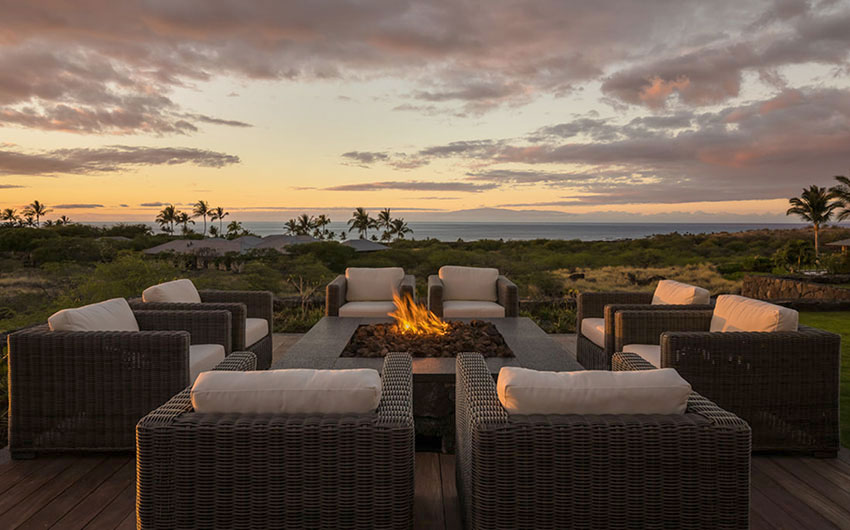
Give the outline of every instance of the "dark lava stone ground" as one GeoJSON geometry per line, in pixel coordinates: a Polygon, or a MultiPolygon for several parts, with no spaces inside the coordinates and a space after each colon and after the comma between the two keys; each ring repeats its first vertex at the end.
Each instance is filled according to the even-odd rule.
{"type": "Polygon", "coordinates": [[[359,326],[342,353],[342,357],[382,357],[391,352],[408,352],[415,357],[454,357],[461,352],[479,352],[485,357],[513,357],[513,353],[507,345],[493,323],[475,320],[468,323],[453,321],[449,323],[449,331],[443,336],[398,334],[393,331],[394,324],[376,324],[359,326]]]}

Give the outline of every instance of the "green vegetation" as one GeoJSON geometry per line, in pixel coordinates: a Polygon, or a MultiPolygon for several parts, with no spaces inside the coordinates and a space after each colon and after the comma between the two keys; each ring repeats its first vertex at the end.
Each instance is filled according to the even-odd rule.
{"type": "Polygon", "coordinates": [[[840,335],[842,345],[840,386],[841,390],[840,406],[841,441],[843,446],[850,447],[850,312],[805,312],[800,314],[800,323],[804,325],[823,329],[840,335]]]}

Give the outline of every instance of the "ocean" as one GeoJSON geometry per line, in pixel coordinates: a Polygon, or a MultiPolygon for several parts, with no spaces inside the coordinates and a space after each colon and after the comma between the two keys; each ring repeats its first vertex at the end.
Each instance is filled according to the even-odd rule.
{"type": "MultiPolygon", "coordinates": [[[[686,234],[729,232],[738,232],[757,229],[783,229],[798,228],[808,226],[797,223],[571,223],[555,222],[551,223],[527,222],[409,222],[408,226],[414,231],[406,238],[421,239],[432,238],[445,241],[493,239],[514,240],[548,239],[593,241],[598,240],[606,241],[622,239],[634,239],[675,232],[686,234]]],[[[283,222],[243,222],[243,228],[260,236],[284,234],[283,222]]],[[[327,228],[339,237],[340,231],[347,231],[347,224],[340,222],[332,222],[327,228]]],[[[156,224],[148,223],[156,231],[160,230],[156,224]]],[[[114,223],[91,223],[101,225],[109,225],[114,223]]],[[[200,227],[197,223],[193,228],[197,231],[200,227]]],[[[356,233],[351,233],[350,237],[357,237],[356,233]]]]}

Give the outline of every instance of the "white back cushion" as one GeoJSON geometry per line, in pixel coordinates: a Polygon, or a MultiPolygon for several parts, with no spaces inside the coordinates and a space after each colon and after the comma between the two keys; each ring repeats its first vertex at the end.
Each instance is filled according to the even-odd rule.
{"type": "Polygon", "coordinates": [[[710,332],[730,332],[739,331],[762,332],[785,331],[797,331],[799,315],[795,310],[762,301],[735,295],[722,295],[717,297],[710,326],[710,332]]]}
{"type": "Polygon", "coordinates": [[[346,301],[384,301],[393,299],[393,294],[397,292],[404,275],[403,269],[399,267],[389,267],[385,268],[347,268],[345,274],[347,282],[346,289],[346,301]]]}
{"type": "Polygon", "coordinates": [[[178,303],[200,303],[201,299],[197,290],[191,280],[187,279],[179,279],[149,287],[143,291],[142,296],[143,302],[178,303]]]}
{"type": "Polygon", "coordinates": [[[651,303],[655,305],[677,305],[710,304],[710,294],[708,290],[695,286],[671,280],[661,280],[657,286],[651,303]]]}
{"type": "Polygon", "coordinates": [[[289,369],[246,372],[214,371],[201,373],[196,380],[191,391],[192,404],[196,412],[253,414],[258,413],[293,414],[356,414],[373,412],[379,404],[381,392],[381,380],[377,371],[370,369],[332,370],[289,369]]]}
{"type": "Polygon", "coordinates": [[[64,309],[54,314],[48,318],[48,324],[51,331],[139,331],[139,326],[129,305],[124,298],[114,298],[106,301],[71,309],[64,309]]]}
{"type": "Polygon", "coordinates": [[[494,268],[482,268],[455,266],[444,266],[439,269],[439,277],[443,284],[443,300],[467,300],[496,302],[497,298],[497,290],[496,283],[500,272],[494,268]]]}
{"type": "Polygon", "coordinates": [[[497,388],[500,401],[509,414],[681,414],[685,412],[691,387],[673,368],[654,370],[614,372],[608,371],[546,372],[514,367],[503,367],[499,374],[497,388]]]}

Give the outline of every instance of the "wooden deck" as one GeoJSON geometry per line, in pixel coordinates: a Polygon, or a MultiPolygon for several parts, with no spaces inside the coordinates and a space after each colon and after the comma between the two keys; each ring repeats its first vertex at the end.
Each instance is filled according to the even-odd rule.
{"type": "MultiPolygon", "coordinates": [[[[29,461],[8,461],[8,450],[0,452],[0,495],[0,529],[83,529],[135,529],[134,499],[135,495],[134,459],[130,456],[44,457],[29,461]]],[[[753,459],[751,520],[753,529],[817,529],[850,528],[850,451],[844,449],[838,459],[824,460],[806,458],[757,456],[753,459]]],[[[433,453],[416,453],[415,529],[461,529],[458,501],[454,480],[455,456],[433,453]]]]}
{"type": "MultiPolygon", "coordinates": [[[[0,450],[0,530],[17,528],[34,529],[56,528],[63,529],[134,529],[135,476],[134,460],[131,455],[111,456],[74,456],[46,457],[25,461],[10,461],[8,450],[0,450]]],[[[843,449],[838,458],[826,460],[783,456],[754,456],[752,469],[751,524],[752,529],[815,529],[850,528],[850,450],[843,449]]],[[[416,454],[415,529],[461,529],[458,500],[455,485],[455,461],[453,455],[422,452],[416,454]]],[[[275,337],[275,355],[281,355],[297,336],[275,337]]],[[[569,347],[572,336],[554,337],[569,347]]]]}

